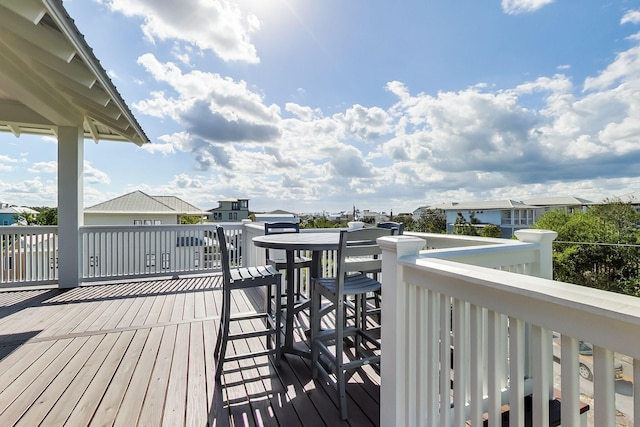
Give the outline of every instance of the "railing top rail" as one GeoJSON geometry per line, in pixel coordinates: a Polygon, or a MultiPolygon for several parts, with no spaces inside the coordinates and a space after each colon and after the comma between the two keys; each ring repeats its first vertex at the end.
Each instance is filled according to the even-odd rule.
{"type": "MultiPolygon", "coordinates": [[[[171,229],[169,230],[183,230],[212,229],[217,225],[213,223],[206,223],[204,224],[173,224],[151,225],[86,225],[79,227],[83,231],[96,231],[100,230],[107,231],[116,230],[154,231],[171,229]]],[[[230,228],[240,228],[239,224],[230,228]]]]}
{"type": "Polygon", "coordinates": [[[45,226],[39,225],[31,225],[27,226],[0,226],[0,233],[5,234],[26,234],[45,233],[56,232],[58,228],[56,225],[49,225],[45,226]]]}
{"type": "Polygon", "coordinates": [[[405,231],[404,235],[418,237],[427,240],[428,243],[433,240],[442,242],[449,241],[457,246],[468,246],[485,245],[504,244],[508,244],[516,241],[508,239],[473,236],[446,234],[437,233],[411,232],[405,231]]]}
{"type": "Polygon", "coordinates": [[[405,267],[405,281],[427,287],[438,292],[487,308],[560,333],[569,335],[636,358],[640,358],[640,340],[635,339],[640,333],[640,298],[610,292],[562,282],[439,259],[428,258],[421,254],[401,257],[398,262],[405,267]],[[629,340],[619,340],[619,334],[612,334],[611,331],[622,331],[629,336],[629,340]],[[428,273],[428,280],[424,280],[424,273],[428,273]]]}
{"type": "Polygon", "coordinates": [[[529,251],[537,248],[539,244],[531,243],[527,243],[513,240],[509,240],[508,243],[481,245],[483,246],[474,246],[453,248],[433,249],[425,250],[421,251],[420,256],[428,258],[451,259],[462,257],[478,256],[501,253],[512,253],[515,251],[529,251]]]}

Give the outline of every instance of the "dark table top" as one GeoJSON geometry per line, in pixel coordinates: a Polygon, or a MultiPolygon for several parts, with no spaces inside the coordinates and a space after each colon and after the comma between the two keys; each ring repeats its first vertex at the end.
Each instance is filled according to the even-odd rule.
{"type": "Polygon", "coordinates": [[[308,250],[312,251],[331,250],[337,250],[339,243],[339,238],[340,234],[337,232],[304,232],[300,233],[284,233],[267,235],[254,237],[252,240],[256,246],[271,249],[294,250],[308,250]]]}

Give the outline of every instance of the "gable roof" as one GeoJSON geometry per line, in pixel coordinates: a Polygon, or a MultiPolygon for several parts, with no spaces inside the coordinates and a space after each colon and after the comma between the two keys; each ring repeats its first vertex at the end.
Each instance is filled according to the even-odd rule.
{"type": "Polygon", "coordinates": [[[456,210],[456,211],[467,210],[500,210],[517,208],[518,209],[534,209],[535,207],[519,201],[509,200],[498,200],[496,201],[478,201],[457,203],[450,206],[437,207],[440,209],[447,211],[456,210]]]}
{"type": "Polygon", "coordinates": [[[570,196],[554,196],[550,197],[543,197],[528,199],[523,202],[530,205],[539,206],[565,206],[586,205],[590,205],[594,203],[590,201],[585,199],[570,196]]]}
{"type": "Polygon", "coordinates": [[[632,193],[627,193],[616,198],[626,203],[636,204],[640,203],[640,192],[630,192],[632,193]]]}
{"type": "Polygon", "coordinates": [[[134,142],[139,145],[149,142],[147,137],[75,24],[64,8],[61,0],[14,0],[0,2],[0,116],[0,131],[10,132],[19,137],[22,133],[57,135],[58,126],[83,127],[85,138],[134,142]]]}
{"type": "Polygon", "coordinates": [[[153,198],[170,207],[174,210],[181,212],[185,212],[185,214],[191,213],[199,215],[207,214],[207,212],[204,212],[200,209],[189,203],[175,196],[152,196],[153,198]]]}
{"type": "Polygon", "coordinates": [[[11,207],[1,208],[0,210],[0,214],[12,214],[16,215],[25,214],[30,214],[35,215],[39,213],[39,212],[30,208],[26,207],[10,206],[11,207]]]}
{"type": "Polygon", "coordinates": [[[207,213],[177,197],[173,196],[150,196],[143,192],[138,190],[92,206],[84,209],[85,213],[135,214],[147,214],[151,213],[156,214],[191,215],[206,215],[207,213]]]}
{"type": "Polygon", "coordinates": [[[279,209],[264,213],[266,214],[277,215],[289,215],[296,216],[297,214],[287,211],[279,209]]]}

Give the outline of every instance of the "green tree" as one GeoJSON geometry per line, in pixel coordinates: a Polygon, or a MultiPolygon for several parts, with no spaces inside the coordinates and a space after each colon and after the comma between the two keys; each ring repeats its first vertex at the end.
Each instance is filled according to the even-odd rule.
{"type": "Polygon", "coordinates": [[[415,223],[412,231],[434,233],[446,233],[446,216],[439,211],[432,209],[425,209],[422,213],[419,219],[415,223]]]}
{"type": "Polygon", "coordinates": [[[189,216],[181,216],[180,219],[180,224],[198,224],[202,222],[202,218],[199,216],[195,215],[191,215],[189,216]]]}
{"type": "Polygon", "coordinates": [[[473,225],[479,222],[472,212],[470,215],[470,222],[467,222],[462,213],[458,213],[458,216],[454,224],[455,230],[454,228],[453,234],[460,235],[478,236],[478,230],[473,225]]]}
{"type": "Polygon", "coordinates": [[[301,223],[299,227],[309,229],[314,228],[332,228],[347,227],[347,221],[331,220],[327,219],[325,215],[320,217],[312,217],[301,223]]]}
{"type": "Polygon", "coordinates": [[[554,276],[558,280],[621,293],[638,295],[638,265],[640,265],[640,249],[637,245],[638,239],[638,216],[632,205],[616,201],[609,201],[601,205],[596,205],[584,212],[569,213],[559,210],[553,210],[546,213],[535,223],[534,228],[554,230],[559,234],[553,247],[554,276]]]}
{"type": "Polygon", "coordinates": [[[492,224],[486,224],[480,231],[480,235],[483,237],[501,238],[502,234],[500,227],[496,225],[492,224]]]}
{"type": "Polygon", "coordinates": [[[37,216],[38,215],[26,212],[22,212],[24,213],[14,215],[14,222],[18,224],[25,224],[29,225],[36,224],[36,220],[37,216]]]}
{"type": "Polygon", "coordinates": [[[58,225],[58,208],[40,207],[36,207],[32,209],[39,211],[37,215],[36,214],[35,223],[38,225],[58,225]]]}
{"type": "Polygon", "coordinates": [[[399,216],[394,219],[396,222],[404,224],[404,230],[407,231],[414,231],[416,221],[410,216],[399,216]]]}

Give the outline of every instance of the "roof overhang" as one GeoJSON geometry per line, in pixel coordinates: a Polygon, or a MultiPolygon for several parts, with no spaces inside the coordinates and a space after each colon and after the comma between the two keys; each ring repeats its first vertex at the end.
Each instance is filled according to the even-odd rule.
{"type": "Polygon", "coordinates": [[[3,0],[0,4],[0,131],[10,132],[17,136],[28,134],[56,135],[59,126],[83,127],[85,138],[96,140],[128,141],[141,145],[149,140],[126,104],[59,0],[3,0]]]}

